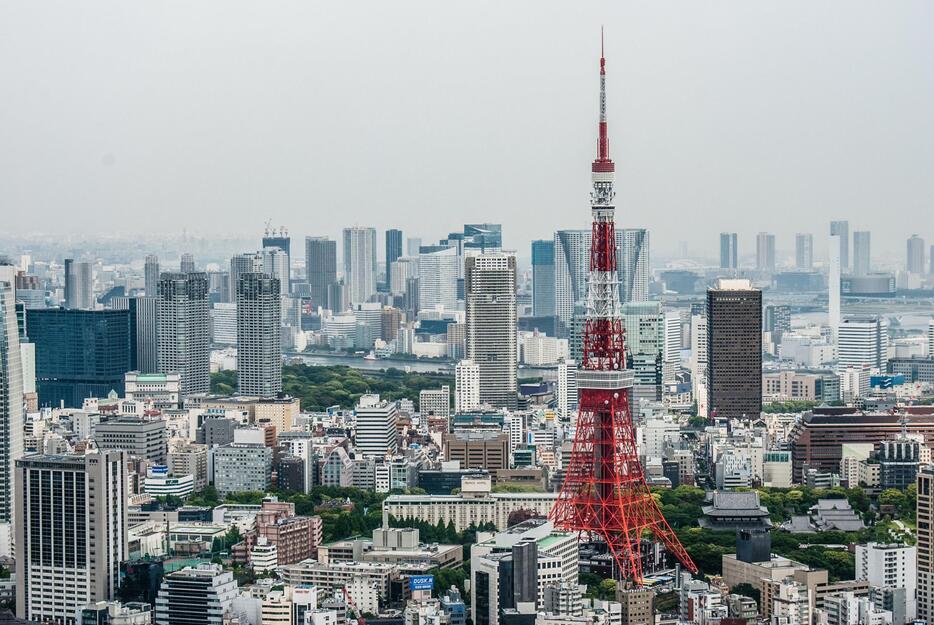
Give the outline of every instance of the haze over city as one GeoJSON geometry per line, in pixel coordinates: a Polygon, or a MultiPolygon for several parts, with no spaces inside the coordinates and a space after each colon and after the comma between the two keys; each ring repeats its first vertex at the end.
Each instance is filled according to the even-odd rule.
{"type": "MultiPolygon", "coordinates": [[[[119,233],[245,235],[269,218],[299,234],[336,235],[347,223],[400,228],[432,240],[469,221],[502,221],[506,246],[520,250],[558,228],[586,227],[587,162],[594,154],[594,62],[602,24],[614,74],[608,90],[621,225],[649,228],[658,254],[672,254],[683,240],[692,254],[714,256],[717,233],[729,222],[750,254],[756,231],[776,232],[779,252],[792,253],[794,233],[810,223],[845,217],[857,227],[874,231],[874,253],[901,255],[907,223],[931,239],[934,85],[930,46],[934,7],[928,2],[770,3],[766,2],[630,3],[484,2],[461,6],[428,2],[280,3],[271,11],[249,2],[131,3],[90,1],[53,3],[7,2],[0,13],[0,200],[6,233],[119,233]]],[[[817,237],[818,258],[825,256],[825,237],[817,237]]]]}

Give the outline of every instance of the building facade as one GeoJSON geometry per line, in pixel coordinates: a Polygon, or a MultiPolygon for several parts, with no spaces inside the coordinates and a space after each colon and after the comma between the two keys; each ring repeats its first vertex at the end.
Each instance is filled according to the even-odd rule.
{"type": "Polygon", "coordinates": [[[183,396],[198,393],[207,393],[210,388],[210,339],[208,306],[207,302],[208,288],[207,276],[203,273],[180,274],[163,273],[159,282],[158,348],[159,373],[178,372],[181,376],[181,391],[183,396]]]}
{"type": "Polygon", "coordinates": [[[748,280],[721,280],[717,288],[709,289],[707,295],[707,404],[711,417],[757,419],[761,411],[762,389],[762,292],[752,288],[748,280]]]}
{"type": "Polygon", "coordinates": [[[237,288],[237,356],[238,390],[241,395],[264,397],[274,397],[282,391],[282,364],[280,279],[264,274],[250,272],[241,275],[237,288]]]}

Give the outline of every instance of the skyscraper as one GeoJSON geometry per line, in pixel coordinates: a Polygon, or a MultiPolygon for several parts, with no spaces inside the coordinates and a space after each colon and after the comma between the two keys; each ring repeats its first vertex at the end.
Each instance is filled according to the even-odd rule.
{"type": "Polygon", "coordinates": [[[190,253],[182,253],[180,259],[180,273],[193,273],[196,271],[196,267],[193,255],[190,253]]]}
{"type": "MultiPolygon", "coordinates": [[[[569,337],[576,304],[585,301],[587,294],[587,283],[590,266],[590,249],[592,234],[591,230],[560,230],[554,234],[555,282],[555,308],[559,323],[559,334],[569,337]]],[[[636,233],[640,230],[627,230],[621,229],[616,231],[615,236],[618,260],[622,260],[623,248],[628,247],[627,262],[635,261],[635,277],[631,280],[634,294],[639,295],[640,285],[648,283],[648,251],[647,238],[643,241],[644,245],[634,245],[640,240],[637,234],[626,235],[626,232],[636,233]],[[628,235],[630,243],[627,247],[625,239],[628,235]]],[[[627,271],[624,262],[619,262],[617,274],[620,284],[626,284],[631,281],[623,274],[627,271]]],[[[641,301],[639,298],[629,301],[641,301]]]]}
{"type": "Polygon", "coordinates": [[[237,295],[237,346],[238,391],[242,395],[265,397],[275,397],[282,389],[281,337],[280,280],[263,273],[251,273],[241,274],[237,295]]]}
{"type": "Polygon", "coordinates": [[[94,309],[93,280],[92,268],[89,262],[65,259],[64,263],[65,277],[65,307],[69,309],[94,309]]]}
{"type": "Polygon", "coordinates": [[[480,368],[480,401],[497,407],[515,409],[517,404],[516,267],[515,255],[499,252],[492,252],[466,258],[465,279],[465,301],[467,358],[474,361],[480,368]]]}
{"type": "Polygon", "coordinates": [[[770,233],[760,232],[757,236],[757,271],[775,272],[775,235],[770,233]]]}
{"type": "MultiPolygon", "coordinates": [[[[305,238],[306,256],[306,272],[312,306],[328,307],[328,288],[337,282],[336,265],[336,242],[325,237],[310,237],[305,238]]],[[[342,308],[334,311],[341,312],[342,308]]]]}
{"type": "Polygon", "coordinates": [[[135,297],[115,297],[111,305],[114,310],[128,310],[131,340],[130,367],[142,373],[153,373],[158,372],[158,325],[157,314],[159,301],[157,296],[139,296],[135,297]]]}
{"type": "Polygon", "coordinates": [[[532,297],[533,315],[537,317],[551,317],[555,315],[555,245],[553,240],[534,240],[531,245],[532,279],[532,285],[533,293],[532,297]]]}
{"type": "Polygon", "coordinates": [[[840,235],[830,234],[828,243],[829,255],[828,294],[828,317],[833,342],[836,346],[841,318],[841,260],[843,240],[840,235]]]}
{"type": "Polygon", "coordinates": [[[916,506],[917,528],[917,618],[930,622],[934,617],[934,465],[925,465],[920,468],[917,477],[917,501],[916,506]]]}
{"type": "Polygon", "coordinates": [[[144,282],[145,295],[149,297],[155,297],[157,294],[157,288],[160,272],[159,258],[155,255],[147,255],[145,259],[144,270],[144,282]]]}
{"type": "Polygon", "coordinates": [[[178,372],[181,377],[181,394],[186,395],[209,392],[210,387],[210,339],[207,297],[208,286],[206,273],[181,274],[163,273],[159,283],[158,346],[159,371],[163,373],[178,372]]]}
{"type": "Polygon", "coordinates": [[[344,242],[343,257],[344,281],[348,291],[350,305],[367,302],[376,292],[377,257],[376,234],[375,227],[354,227],[343,229],[344,242]]]}
{"type": "Polygon", "coordinates": [[[438,306],[443,306],[447,311],[457,310],[457,278],[459,259],[455,247],[437,246],[423,246],[418,257],[419,293],[419,310],[430,310],[438,306]]]}
{"type": "Polygon", "coordinates": [[[232,257],[230,262],[229,281],[229,295],[231,301],[236,301],[237,288],[241,274],[253,272],[262,272],[264,271],[262,254],[255,253],[244,253],[238,254],[232,257]]]}
{"type": "Polygon", "coordinates": [[[798,233],[796,236],[796,269],[809,271],[813,269],[813,235],[809,233],[798,233]]]}
{"type": "Polygon", "coordinates": [[[283,293],[287,294],[291,292],[291,240],[288,232],[285,227],[280,227],[278,231],[267,227],[262,238],[262,245],[263,249],[272,248],[279,248],[285,255],[285,261],[284,261],[286,281],[280,287],[283,293]]]}
{"type": "Polygon", "coordinates": [[[720,268],[727,270],[736,270],[738,266],[737,232],[730,233],[724,232],[720,234],[720,268]]]}
{"type": "Polygon", "coordinates": [[[727,419],[734,418],[757,419],[761,411],[762,361],[762,291],[752,288],[748,280],[733,280],[721,279],[717,287],[709,289],[707,293],[707,354],[708,358],[707,379],[708,407],[712,416],[727,419]]]}
{"type": "Polygon", "coordinates": [[[868,231],[853,231],[853,274],[859,276],[867,275],[871,270],[871,233],[868,231]]]}
{"type": "Polygon", "coordinates": [[[620,298],[622,302],[635,302],[647,300],[650,280],[649,235],[646,229],[619,229],[617,233],[617,244],[619,251],[619,267],[618,271],[620,283],[620,298]]]}
{"type": "Polygon", "coordinates": [[[402,255],[403,234],[401,230],[395,229],[390,229],[385,232],[385,260],[386,282],[388,286],[390,281],[391,269],[392,264],[402,255]]]}
{"type": "Polygon", "coordinates": [[[23,453],[24,403],[24,385],[21,353],[15,306],[15,266],[0,264],[0,542],[0,554],[11,555],[12,536],[16,495],[13,482],[14,463],[23,453]]]}
{"type": "Polygon", "coordinates": [[[16,514],[19,521],[16,525],[16,609],[18,617],[32,621],[74,624],[76,611],[90,602],[114,600],[120,584],[120,563],[129,557],[127,541],[127,454],[122,451],[106,451],[85,454],[63,455],[32,455],[16,461],[17,487],[29,496],[16,499],[16,514]]]}
{"type": "Polygon", "coordinates": [[[484,252],[499,251],[502,247],[502,224],[482,223],[480,224],[465,224],[463,234],[464,244],[464,248],[477,250],[484,252]]]}
{"type": "Polygon", "coordinates": [[[850,267],[849,258],[849,224],[846,220],[830,221],[830,234],[840,236],[840,244],[839,248],[840,254],[840,263],[841,273],[847,273],[850,267]]]}
{"type": "Polygon", "coordinates": [[[277,278],[281,296],[287,296],[289,292],[289,286],[290,282],[289,273],[289,260],[288,256],[284,251],[277,247],[267,247],[262,250],[262,268],[261,272],[268,276],[277,278]]]}
{"type": "Polygon", "coordinates": [[[907,240],[907,259],[906,268],[909,273],[922,274],[925,272],[924,262],[925,246],[924,239],[915,234],[907,240]]]}
{"type": "Polygon", "coordinates": [[[129,312],[125,310],[110,310],[29,309],[25,312],[30,339],[36,346],[36,373],[39,403],[43,406],[77,408],[81,407],[84,399],[92,397],[104,398],[112,389],[122,396],[124,391],[124,374],[133,369],[131,360],[132,342],[129,312]]]}

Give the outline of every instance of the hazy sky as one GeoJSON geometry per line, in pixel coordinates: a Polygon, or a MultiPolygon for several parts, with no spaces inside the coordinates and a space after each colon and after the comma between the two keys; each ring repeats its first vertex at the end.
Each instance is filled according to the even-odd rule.
{"type": "Polygon", "coordinates": [[[447,2],[177,1],[127,2],[6,0],[0,4],[0,228],[7,232],[34,232],[259,233],[266,219],[288,226],[294,238],[314,233],[335,236],[346,225],[400,226],[407,234],[434,240],[468,221],[501,221],[506,245],[527,252],[528,240],[588,224],[589,163],[594,154],[600,24],[606,26],[611,149],[618,171],[618,223],[625,227],[648,226],[656,251],[672,250],[684,239],[692,252],[716,253],[718,231],[738,230],[741,253],[752,253],[757,230],[777,232],[779,251],[792,250],[794,231],[812,231],[821,257],[830,218],[849,218],[852,229],[872,229],[874,256],[889,251],[903,258],[905,237],[916,231],[934,244],[934,2],[794,2],[447,2]]]}

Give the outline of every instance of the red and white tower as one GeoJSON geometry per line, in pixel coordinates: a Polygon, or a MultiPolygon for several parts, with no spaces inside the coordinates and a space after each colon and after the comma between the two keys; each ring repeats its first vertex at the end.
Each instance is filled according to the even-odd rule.
{"type": "Polygon", "coordinates": [[[623,330],[620,311],[616,250],[614,194],[615,166],[609,155],[606,111],[605,68],[601,36],[599,134],[597,156],[592,165],[593,190],[591,200],[593,221],[586,317],[583,339],[583,358],[576,377],[579,394],[579,413],[576,433],[564,483],[550,516],[558,528],[587,533],[605,541],[617,564],[619,579],[642,584],[640,542],[644,535],[651,534],[691,571],[696,572],[697,568],[664,518],[647,485],[638,455],[629,402],[634,373],[626,368],[623,330]]]}

